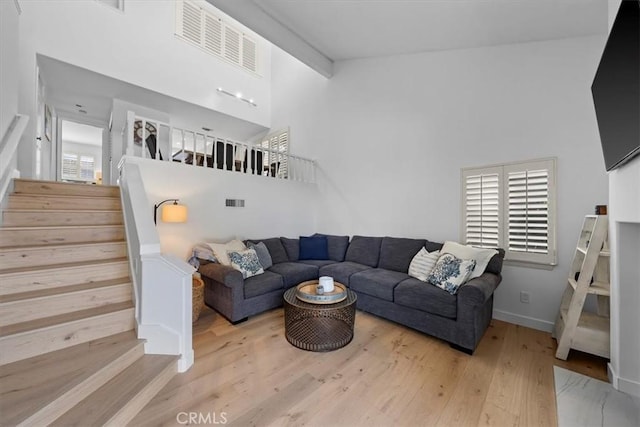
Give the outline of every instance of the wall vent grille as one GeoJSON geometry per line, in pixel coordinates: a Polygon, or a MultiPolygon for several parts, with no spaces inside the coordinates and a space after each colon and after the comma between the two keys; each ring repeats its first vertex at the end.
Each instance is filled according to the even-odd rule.
{"type": "Polygon", "coordinates": [[[228,207],[238,207],[242,208],[245,207],[245,200],[241,199],[226,199],[226,203],[225,206],[228,207]]]}

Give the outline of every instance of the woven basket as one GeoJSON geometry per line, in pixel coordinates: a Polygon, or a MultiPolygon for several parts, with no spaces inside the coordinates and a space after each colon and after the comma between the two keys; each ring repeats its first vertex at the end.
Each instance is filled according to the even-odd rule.
{"type": "Polygon", "coordinates": [[[201,313],[201,311],[204,305],[204,282],[199,278],[194,276],[192,280],[192,323],[195,323],[198,319],[201,313]]]}

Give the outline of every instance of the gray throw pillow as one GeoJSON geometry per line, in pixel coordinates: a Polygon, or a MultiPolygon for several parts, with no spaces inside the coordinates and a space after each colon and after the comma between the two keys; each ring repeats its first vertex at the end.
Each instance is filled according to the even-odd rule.
{"type": "Polygon", "coordinates": [[[261,265],[265,270],[272,266],[273,264],[271,256],[264,242],[260,242],[256,244],[249,242],[248,246],[254,249],[258,257],[258,259],[261,265]]]}

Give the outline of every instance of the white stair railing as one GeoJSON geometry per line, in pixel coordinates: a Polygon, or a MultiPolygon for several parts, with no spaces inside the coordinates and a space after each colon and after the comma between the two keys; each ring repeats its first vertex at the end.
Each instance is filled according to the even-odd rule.
{"type": "Polygon", "coordinates": [[[4,200],[6,194],[12,179],[20,177],[17,168],[17,149],[20,140],[29,120],[28,116],[19,114],[15,116],[0,142],[0,201],[4,200]]]}
{"type": "Polygon", "coordinates": [[[210,133],[179,128],[160,121],[136,115],[132,110],[127,112],[127,122],[123,130],[126,135],[127,155],[163,161],[173,161],[196,167],[206,167],[261,176],[311,183],[315,183],[315,162],[310,159],[293,155],[274,148],[244,143],[218,137],[210,133]]]}
{"type": "Polygon", "coordinates": [[[119,183],[120,185],[131,273],[134,288],[135,310],[138,338],[146,340],[144,353],[153,354],[169,354],[180,355],[178,370],[183,373],[193,364],[194,356],[192,345],[192,275],[195,269],[187,263],[172,256],[162,254],[160,250],[160,241],[153,222],[146,193],[138,165],[132,162],[127,162],[127,156],[124,156],[118,166],[120,173],[119,183]]]}

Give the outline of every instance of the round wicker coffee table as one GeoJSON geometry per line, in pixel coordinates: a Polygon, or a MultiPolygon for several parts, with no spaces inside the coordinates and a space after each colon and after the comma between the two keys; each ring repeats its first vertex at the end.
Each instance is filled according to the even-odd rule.
{"type": "Polygon", "coordinates": [[[323,352],[335,350],[345,346],[352,340],[354,331],[355,314],[357,295],[347,288],[347,299],[334,304],[317,304],[304,302],[296,297],[296,287],[292,287],[284,293],[285,334],[287,341],[294,346],[308,351],[323,352]]]}

